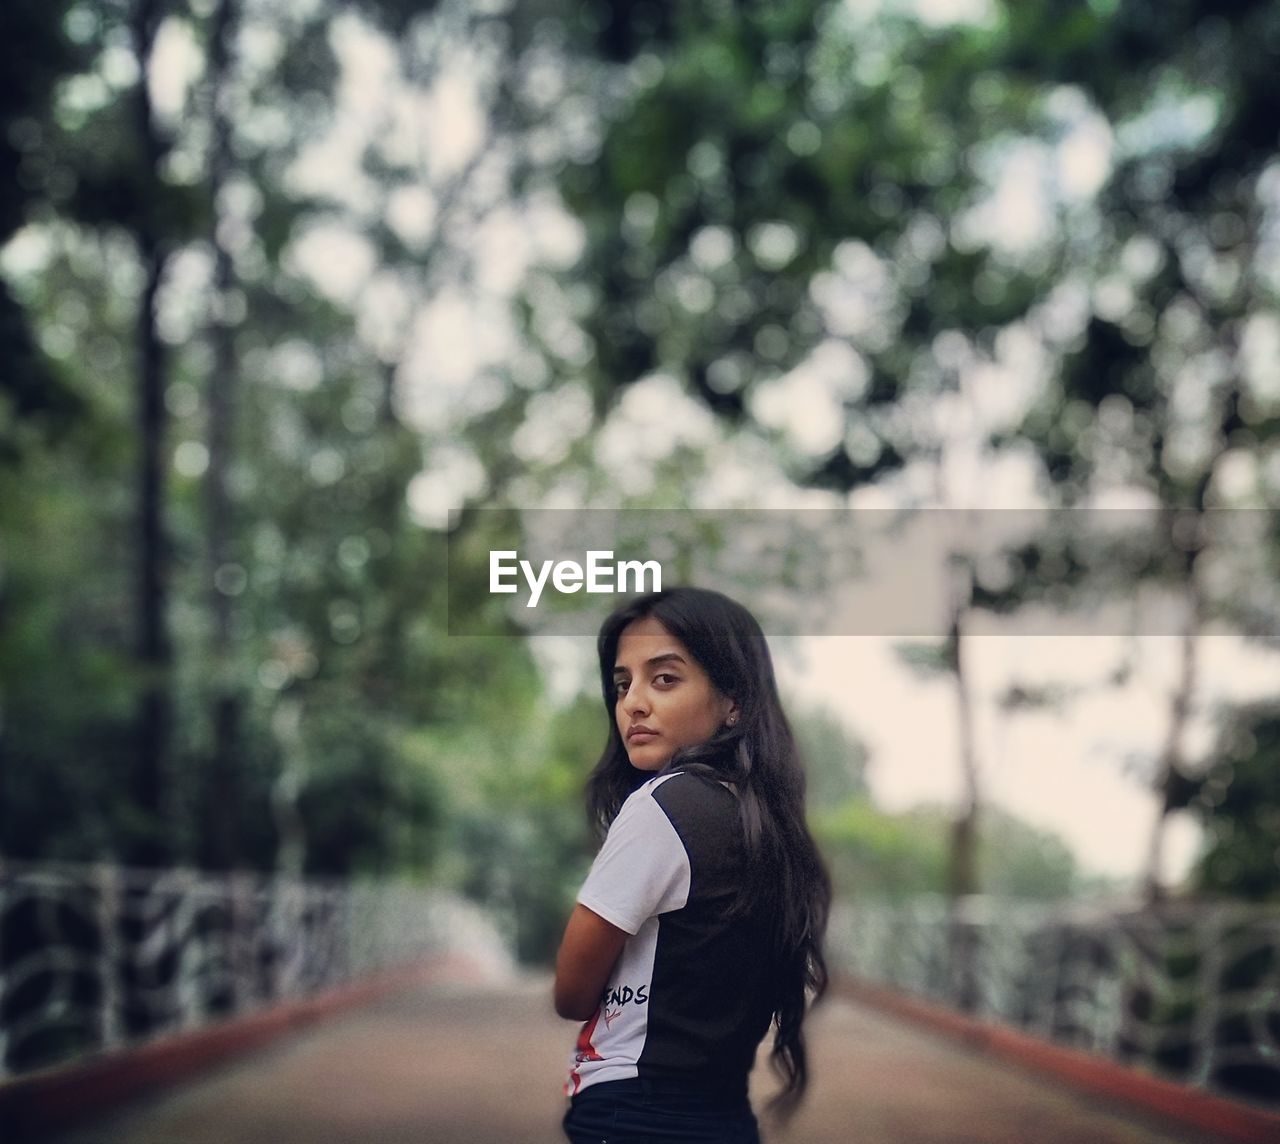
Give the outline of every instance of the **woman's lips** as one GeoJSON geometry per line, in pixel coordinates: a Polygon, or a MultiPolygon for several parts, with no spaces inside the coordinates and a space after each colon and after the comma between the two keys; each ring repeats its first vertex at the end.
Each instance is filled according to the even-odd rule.
{"type": "Polygon", "coordinates": [[[648,742],[657,737],[657,732],[645,730],[646,731],[633,731],[628,734],[627,739],[627,744],[642,744],[648,742]]]}

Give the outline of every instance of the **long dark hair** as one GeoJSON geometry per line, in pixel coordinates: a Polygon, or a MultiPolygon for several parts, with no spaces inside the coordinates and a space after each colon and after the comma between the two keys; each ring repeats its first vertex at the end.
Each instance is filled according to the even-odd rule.
{"type": "Polygon", "coordinates": [[[822,949],[831,899],[830,879],[806,823],[804,809],[805,778],[796,742],[781,704],[768,645],[757,621],[746,608],[717,591],[681,586],[628,601],[603,622],[597,641],[603,696],[609,716],[609,740],[585,787],[588,812],[596,831],[602,836],[630,793],[653,775],[632,767],[614,716],[617,695],[613,677],[620,634],[631,622],[648,617],[656,619],[689,650],[706,671],[716,689],[738,703],[739,717],[733,726],[723,726],[706,742],[679,749],[662,770],[701,771],[736,785],[747,865],[735,910],[773,919],[773,951],[777,974],[773,1005],[775,1035],[770,1060],[785,1084],[769,1107],[784,1120],[799,1104],[808,1082],[807,1057],[802,1028],[808,996],[816,1002],[827,989],[828,975],[822,949]]]}

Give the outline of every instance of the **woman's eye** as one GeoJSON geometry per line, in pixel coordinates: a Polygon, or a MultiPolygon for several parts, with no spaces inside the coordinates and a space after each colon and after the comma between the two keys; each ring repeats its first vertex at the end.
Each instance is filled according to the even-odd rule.
{"type": "Polygon", "coordinates": [[[669,685],[678,682],[678,677],[668,673],[662,673],[655,677],[655,681],[665,685],[669,685]]]}
{"type": "Polygon", "coordinates": [[[615,680],[615,692],[617,695],[621,695],[625,693],[629,685],[627,681],[623,680],[615,680]]]}

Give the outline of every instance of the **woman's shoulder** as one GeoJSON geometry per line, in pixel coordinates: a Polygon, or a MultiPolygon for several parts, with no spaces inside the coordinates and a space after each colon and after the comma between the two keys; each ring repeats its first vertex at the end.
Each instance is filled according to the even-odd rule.
{"type": "Polygon", "coordinates": [[[677,769],[646,780],[629,795],[620,809],[618,818],[645,813],[643,803],[657,808],[673,821],[725,816],[736,817],[736,796],[729,784],[699,770],[677,769]]]}
{"type": "Polygon", "coordinates": [[[634,809],[637,804],[654,801],[655,795],[658,789],[676,779],[684,776],[685,772],[679,771],[674,771],[654,776],[645,780],[630,793],[623,801],[619,813],[629,808],[634,809]]]}
{"type": "Polygon", "coordinates": [[[641,789],[647,789],[647,795],[670,815],[674,813],[701,816],[736,812],[736,799],[730,787],[714,776],[698,770],[677,770],[646,783],[641,789]]]}

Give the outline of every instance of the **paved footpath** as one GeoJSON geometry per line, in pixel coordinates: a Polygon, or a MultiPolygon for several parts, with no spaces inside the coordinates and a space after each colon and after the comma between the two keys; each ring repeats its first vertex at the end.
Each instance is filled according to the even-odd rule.
{"type": "MultiPolygon", "coordinates": [[[[303,1029],[173,1091],[118,1112],[101,1123],[55,1137],[59,1144],[564,1144],[558,1126],[564,1103],[559,1087],[576,1027],[551,1013],[548,978],[536,977],[505,985],[423,984],[303,1029]]],[[[1165,1122],[1008,1066],[958,1043],[838,997],[813,1016],[810,1035],[814,1074],[810,1098],[787,1132],[765,1132],[765,1140],[789,1144],[1219,1144],[1202,1132],[1180,1131],[1165,1122]]],[[[773,1085],[762,1067],[751,1083],[758,1106],[773,1085]]]]}

